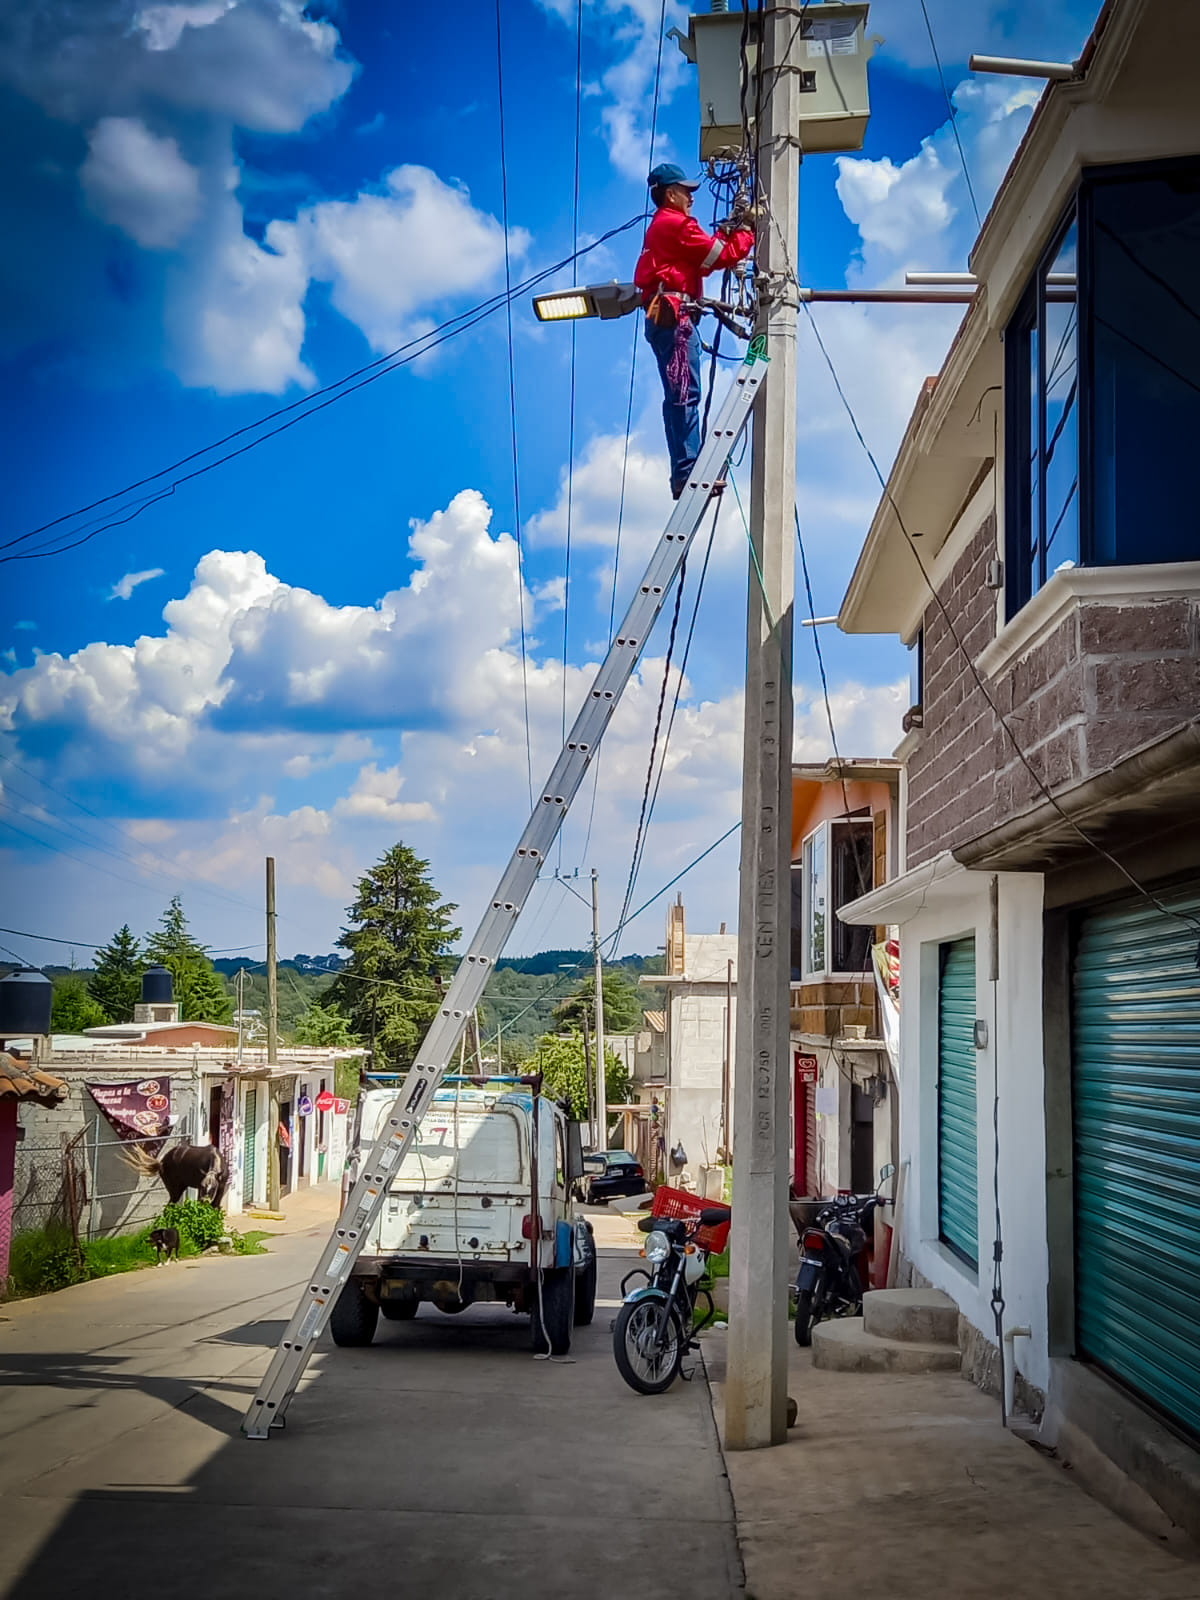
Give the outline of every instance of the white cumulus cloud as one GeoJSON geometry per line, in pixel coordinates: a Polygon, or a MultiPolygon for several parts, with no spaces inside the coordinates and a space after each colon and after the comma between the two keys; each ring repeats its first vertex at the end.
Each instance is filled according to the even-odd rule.
{"type": "Polygon", "coordinates": [[[154,568],[136,572],[125,573],[113,586],[108,598],[126,600],[130,598],[135,588],[147,582],[164,575],[164,568],[154,568]]]}
{"type": "Polygon", "coordinates": [[[102,117],[89,134],[89,153],[80,171],[80,181],[91,208],[105,220],[121,228],[133,240],[147,249],[170,249],[180,243],[196,220],[200,204],[199,173],[182,157],[176,139],[156,136],[136,117],[102,117]]]}

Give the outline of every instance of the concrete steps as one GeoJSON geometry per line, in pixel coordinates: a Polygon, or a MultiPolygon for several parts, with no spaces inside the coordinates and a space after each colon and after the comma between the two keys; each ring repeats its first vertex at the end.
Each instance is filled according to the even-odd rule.
{"type": "Polygon", "coordinates": [[[928,1289],[870,1291],[864,1298],[864,1317],[817,1323],[812,1333],[813,1365],[824,1370],[861,1372],[922,1373],[959,1370],[961,1359],[957,1344],[958,1309],[951,1299],[939,1291],[928,1289]]]}

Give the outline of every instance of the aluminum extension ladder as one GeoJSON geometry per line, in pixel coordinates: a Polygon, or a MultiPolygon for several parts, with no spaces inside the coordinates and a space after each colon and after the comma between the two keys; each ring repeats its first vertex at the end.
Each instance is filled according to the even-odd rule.
{"type": "Polygon", "coordinates": [[[766,373],[765,339],[752,341],[632,601],[511,860],[391,1108],[382,1131],[362,1165],[333,1232],[243,1420],[242,1431],[250,1438],[268,1438],[271,1428],[283,1425],[288,1405],[371,1226],[384,1204],[388,1183],[407,1150],[532,887],[640,655],[743,428],[766,373]]]}

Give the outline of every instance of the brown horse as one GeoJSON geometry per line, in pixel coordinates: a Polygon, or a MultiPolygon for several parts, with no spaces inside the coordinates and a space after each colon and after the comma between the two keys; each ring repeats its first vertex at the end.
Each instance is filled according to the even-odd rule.
{"type": "Polygon", "coordinates": [[[231,1178],[228,1163],[214,1145],[179,1144],[168,1149],[159,1157],[153,1157],[143,1147],[134,1145],[121,1152],[121,1157],[139,1176],[160,1178],[167,1190],[170,1204],[179,1201],[189,1188],[196,1188],[200,1201],[206,1201],[219,1210],[231,1178]]]}

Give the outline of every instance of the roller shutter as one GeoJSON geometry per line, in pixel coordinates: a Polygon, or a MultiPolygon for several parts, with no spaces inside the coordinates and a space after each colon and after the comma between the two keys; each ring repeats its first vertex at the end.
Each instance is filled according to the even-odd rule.
{"type": "Polygon", "coordinates": [[[940,947],[938,1038],[938,1167],[939,1233],[940,1239],[974,1268],[978,1263],[978,1201],[975,1022],[976,1013],[975,940],[969,937],[940,947]]]}
{"type": "Polygon", "coordinates": [[[246,1088],[243,1153],[243,1207],[253,1205],[255,1198],[255,1179],[257,1124],[257,1090],[254,1085],[246,1088]]]}
{"type": "MultiPolygon", "coordinates": [[[[1073,978],[1073,1077],[1077,1347],[1080,1354],[1097,1362],[1193,1433],[1200,1434],[1200,989],[1196,928],[1138,897],[1085,915],[1078,930],[1073,978]]],[[[1158,895],[1165,907],[1200,921],[1200,883],[1158,895]]]]}

